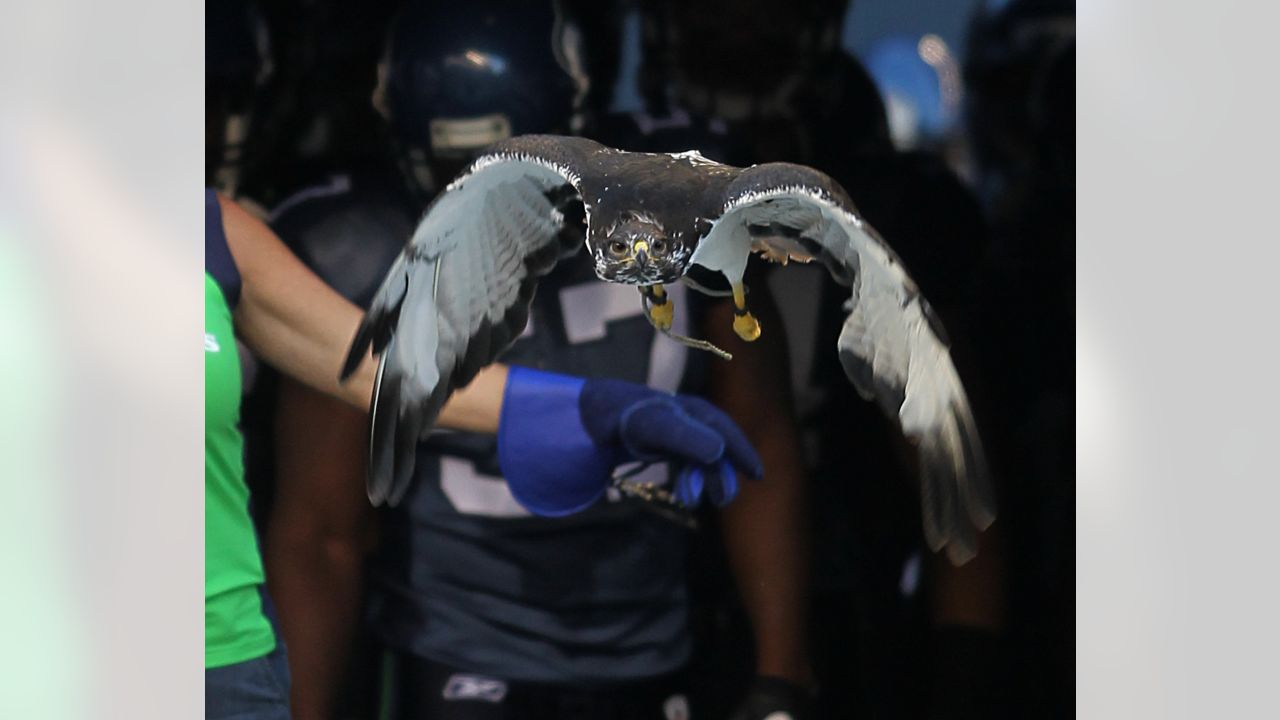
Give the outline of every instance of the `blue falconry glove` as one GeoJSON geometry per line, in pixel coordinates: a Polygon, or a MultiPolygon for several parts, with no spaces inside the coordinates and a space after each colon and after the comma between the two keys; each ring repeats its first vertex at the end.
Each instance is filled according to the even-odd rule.
{"type": "Polygon", "coordinates": [[[763,474],[762,461],[738,427],[725,413],[701,398],[665,393],[640,384],[608,379],[586,379],[513,366],[509,371],[497,437],[499,465],[515,499],[535,515],[557,517],[581,511],[599,500],[611,483],[614,468],[632,462],[669,462],[679,469],[673,495],[686,506],[695,506],[704,493],[718,505],[725,505],[737,495],[739,473],[758,480],[763,474]]]}

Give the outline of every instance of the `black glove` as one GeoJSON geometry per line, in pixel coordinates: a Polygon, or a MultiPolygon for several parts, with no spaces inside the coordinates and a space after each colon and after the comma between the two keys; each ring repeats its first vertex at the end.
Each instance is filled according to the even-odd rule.
{"type": "Polygon", "coordinates": [[[991,630],[954,626],[941,626],[934,630],[932,691],[928,720],[998,720],[1019,716],[1011,711],[1008,694],[1010,673],[1005,639],[991,630]]]}
{"type": "Polygon", "coordinates": [[[732,716],[730,720],[805,720],[811,716],[811,695],[807,690],[784,679],[770,676],[757,676],[751,688],[732,716]]]}

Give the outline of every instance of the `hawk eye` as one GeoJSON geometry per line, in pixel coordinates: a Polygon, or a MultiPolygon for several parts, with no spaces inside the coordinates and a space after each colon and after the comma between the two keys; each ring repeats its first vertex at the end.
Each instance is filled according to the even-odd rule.
{"type": "Polygon", "coordinates": [[[655,239],[651,245],[651,249],[655,255],[664,255],[668,247],[666,241],[659,239],[655,239]]]}
{"type": "Polygon", "coordinates": [[[611,254],[618,257],[624,256],[627,250],[627,246],[623,241],[615,240],[610,242],[608,247],[611,254]]]}

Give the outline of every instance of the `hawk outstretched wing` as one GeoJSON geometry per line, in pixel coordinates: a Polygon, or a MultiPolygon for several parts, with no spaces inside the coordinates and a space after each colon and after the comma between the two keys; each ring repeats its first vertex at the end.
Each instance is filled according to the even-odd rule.
{"type": "Polygon", "coordinates": [[[538,136],[511,139],[496,144],[456,179],[431,204],[372,301],[350,349],[342,374],[344,379],[359,365],[371,345],[380,358],[371,414],[371,447],[368,493],[373,504],[398,504],[412,480],[417,442],[430,429],[449,395],[467,383],[513,343],[525,326],[537,280],[551,271],[559,259],[582,248],[584,230],[567,215],[580,200],[580,177],[576,168],[587,154],[602,146],[584,139],[538,136]]]}
{"type": "Polygon", "coordinates": [[[948,350],[948,342],[940,322],[895,253],[859,215],[844,191],[826,175],[805,166],[772,162],[744,170],[727,186],[722,212],[703,239],[693,260],[723,254],[731,247],[748,247],[778,262],[815,260],[825,265],[837,281],[853,290],[837,350],[847,375],[864,398],[876,401],[918,450],[924,532],[929,545],[935,551],[945,547],[953,563],[964,563],[976,553],[976,531],[988,527],[995,517],[995,503],[987,465],[967,397],[948,350]]]}

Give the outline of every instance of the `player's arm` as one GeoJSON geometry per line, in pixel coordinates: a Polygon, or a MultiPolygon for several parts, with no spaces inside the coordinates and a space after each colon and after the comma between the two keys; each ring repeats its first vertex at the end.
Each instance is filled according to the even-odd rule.
{"type": "Polygon", "coordinates": [[[779,677],[806,688],[812,683],[807,650],[807,613],[809,569],[806,475],[802,461],[798,428],[793,416],[783,324],[762,277],[753,284],[754,311],[774,336],[747,345],[732,333],[733,307],[728,303],[717,303],[706,315],[703,331],[711,342],[733,350],[734,360],[720,364],[711,379],[710,398],[739,424],[764,461],[764,477],[760,482],[742,482],[739,497],[721,511],[724,541],[742,599],[752,624],[757,653],[757,674],[779,677]]]}
{"type": "Polygon", "coordinates": [[[363,569],[365,557],[374,540],[374,512],[364,494],[368,446],[366,413],[290,379],[281,378],[274,422],[276,496],[268,526],[264,551],[270,594],[280,610],[281,631],[290,653],[292,712],[298,720],[325,720],[334,716],[337,694],[349,669],[363,595],[363,569]]]}
{"type": "MultiPolygon", "coordinates": [[[[347,382],[339,383],[338,374],[363,312],[332,290],[300,262],[266,225],[225,198],[219,197],[228,243],[242,278],[241,298],[235,313],[237,333],[252,350],[276,368],[315,389],[367,412],[376,375],[376,362],[369,355],[347,382]]],[[[488,367],[466,388],[454,394],[441,413],[437,424],[455,429],[495,433],[506,379],[505,366],[488,367]]]]}

